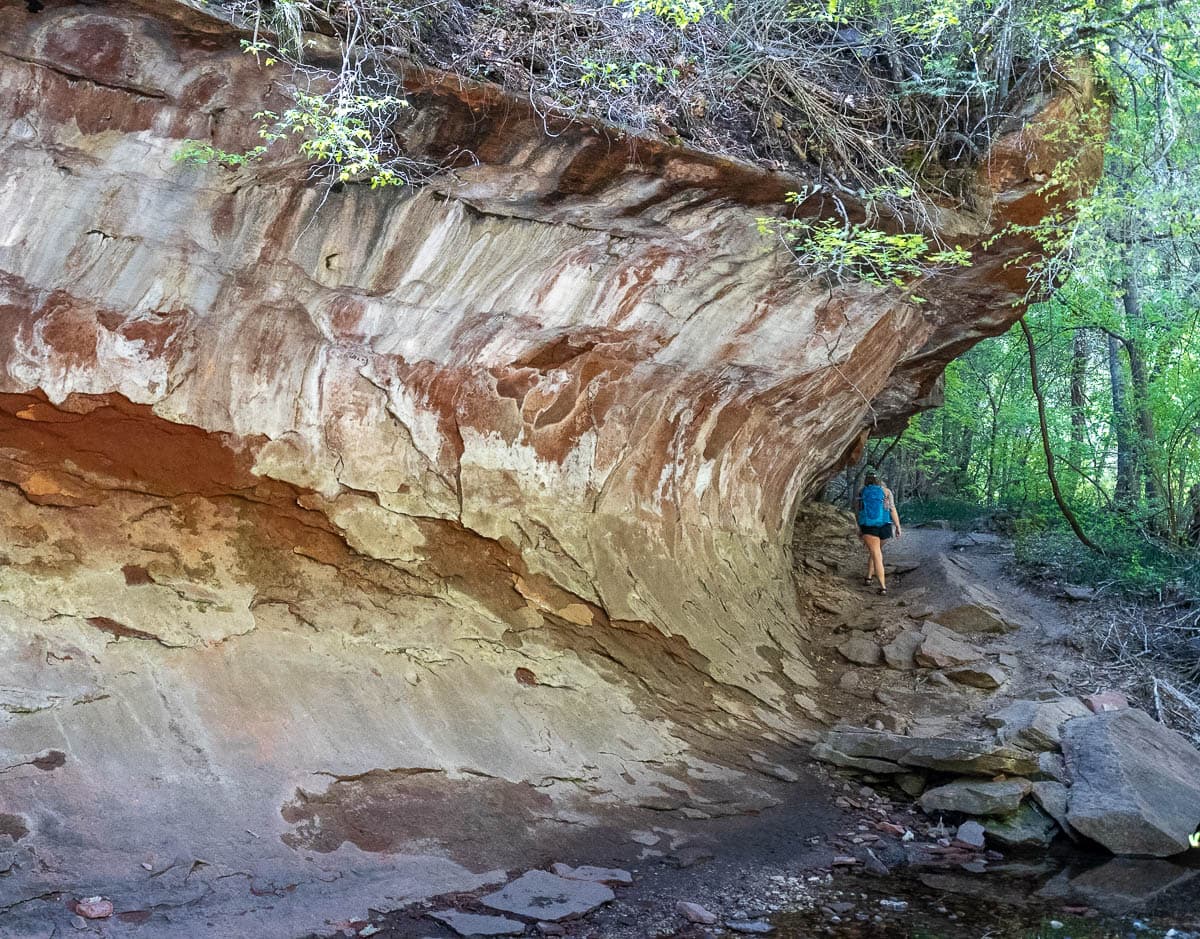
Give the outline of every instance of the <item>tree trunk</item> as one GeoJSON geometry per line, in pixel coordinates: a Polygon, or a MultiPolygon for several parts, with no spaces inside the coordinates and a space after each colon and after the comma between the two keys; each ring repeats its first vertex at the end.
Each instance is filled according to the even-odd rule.
{"type": "MultiPolygon", "coordinates": [[[[1129,362],[1133,407],[1137,422],[1137,457],[1134,470],[1135,478],[1140,475],[1144,484],[1144,493],[1152,509],[1161,506],[1160,490],[1157,461],[1156,428],[1149,402],[1149,382],[1145,362],[1138,339],[1142,332],[1144,318],[1136,280],[1127,269],[1123,279],[1123,294],[1122,301],[1127,327],[1124,343],[1129,362]]],[[[1161,527],[1157,516],[1151,516],[1150,529],[1157,530],[1161,527]]]]}
{"type": "MultiPolygon", "coordinates": [[[[1071,425],[1069,455],[1071,464],[1077,467],[1082,466],[1086,428],[1086,419],[1085,410],[1086,400],[1085,383],[1088,360],[1085,330],[1076,329],[1073,337],[1072,356],[1070,379],[1070,407],[1071,425]]],[[[1072,478],[1070,496],[1074,496],[1078,489],[1081,477],[1077,471],[1072,478]]]]}
{"type": "Polygon", "coordinates": [[[1041,437],[1046,463],[1046,471],[1054,498],[1065,519],[1082,544],[1098,554],[1104,553],[1084,532],[1080,524],[1062,495],[1056,476],[1054,457],[1050,442],[1045,410],[1044,400],[1038,377],[1035,346],[1032,334],[1023,317],[1018,321],[1024,335],[1028,353],[1032,388],[1036,399],[1041,437]]]}
{"type": "Polygon", "coordinates": [[[1111,333],[1108,337],[1108,361],[1112,400],[1113,422],[1117,446],[1117,467],[1115,500],[1118,504],[1127,506],[1134,501],[1134,463],[1129,418],[1126,381],[1120,357],[1120,343],[1111,333]]]}

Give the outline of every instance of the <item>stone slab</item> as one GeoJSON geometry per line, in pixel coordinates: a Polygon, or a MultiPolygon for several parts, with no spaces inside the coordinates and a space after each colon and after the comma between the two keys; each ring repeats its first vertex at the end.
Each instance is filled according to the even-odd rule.
{"type": "Polygon", "coordinates": [[[490,908],[544,921],[554,921],[585,914],[614,899],[615,895],[612,890],[603,884],[565,878],[542,870],[531,870],[498,891],[482,898],[481,902],[490,908]]]}

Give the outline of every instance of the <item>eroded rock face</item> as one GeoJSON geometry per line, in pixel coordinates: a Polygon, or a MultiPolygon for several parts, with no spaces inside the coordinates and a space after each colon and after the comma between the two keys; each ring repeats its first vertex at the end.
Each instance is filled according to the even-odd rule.
{"type": "MultiPolygon", "coordinates": [[[[334,874],[361,907],[490,883],[481,856],[412,860],[439,837],[430,817],[485,838],[487,818],[523,819],[530,832],[592,820],[597,804],[711,815],[762,808],[773,800],[741,767],[775,764],[756,751],[795,742],[814,686],[786,548],[796,502],[823,481],[872,417],[890,418],[927,400],[938,361],[1011,319],[1021,286],[1002,264],[1028,246],[1009,238],[919,309],[891,292],[808,283],[755,233],[754,217],[775,210],[790,181],[724,160],[575,124],[547,137],[541,116],[496,90],[426,75],[413,80],[412,150],[438,160],[456,149],[478,159],[418,192],[324,191],[291,164],[234,172],[178,165],[171,157],[187,137],[234,149],[255,143],[253,113],[275,103],[270,84],[227,25],[184,4],[129,2],[0,8],[0,218],[0,525],[4,533],[0,579],[0,761],[16,845],[33,858],[3,885],[31,898],[91,875],[89,891],[119,898],[152,867],[156,903],[179,904],[206,885],[205,934],[248,914],[237,871],[278,898],[273,919],[250,930],[264,936],[312,929],[310,905],[334,874]],[[409,800],[422,823],[391,829],[370,813],[409,800]],[[465,820],[449,792],[496,811],[465,820]]],[[[1009,219],[1037,214],[1039,177],[1053,156],[1016,130],[1000,142],[975,215],[947,215],[947,227],[972,244],[1009,219]]]]}

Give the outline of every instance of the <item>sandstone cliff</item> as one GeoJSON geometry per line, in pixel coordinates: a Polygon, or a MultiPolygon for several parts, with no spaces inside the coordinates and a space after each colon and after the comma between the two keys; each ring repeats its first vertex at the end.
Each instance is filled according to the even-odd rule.
{"type": "MultiPolygon", "coordinates": [[[[604,803],[718,815],[769,802],[751,778],[769,750],[792,743],[815,711],[803,616],[787,556],[794,512],[868,430],[936,400],[936,378],[949,358],[1012,321],[1024,283],[1007,263],[1029,246],[1008,236],[914,306],[894,292],[808,283],[755,232],[754,217],[776,210],[790,180],[744,165],[576,123],[547,134],[541,117],[496,89],[433,76],[413,81],[412,149],[439,159],[457,148],[475,159],[418,191],[324,190],[291,165],[232,172],[178,165],[171,156],[186,137],[239,145],[272,87],[226,24],[183,3],[125,2],[0,9],[0,527],[0,767],[5,785],[0,827],[31,860],[0,883],[9,903],[87,881],[109,890],[159,864],[230,866],[238,856],[269,889],[354,872],[343,892],[369,903],[419,894],[401,886],[421,826],[370,840],[377,823],[314,821],[313,794],[375,774],[390,786],[435,773],[451,793],[493,781],[515,817],[575,824],[604,803]]],[[[980,176],[983,214],[945,213],[946,228],[974,248],[1009,221],[1037,219],[1046,209],[1037,188],[1055,159],[1041,132],[1075,115],[1075,95],[1064,90],[1001,140],[980,176]]],[[[477,883],[477,876],[448,859],[431,875],[447,890],[477,883]]],[[[156,879],[173,903],[190,888],[156,879]]]]}

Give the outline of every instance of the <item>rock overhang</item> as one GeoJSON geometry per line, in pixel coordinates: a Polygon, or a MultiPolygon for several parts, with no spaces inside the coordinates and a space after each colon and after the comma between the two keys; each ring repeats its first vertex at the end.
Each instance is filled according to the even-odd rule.
{"type": "MultiPolygon", "coordinates": [[[[7,710],[4,746],[19,759],[53,746],[82,758],[20,789],[36,834],[70,804],[119,821],[122,767],[154,762],[184,789],[195,772],[213,814],[254,793],[255,830],[287,829],[276,811],[313,771],[345,777],[383,767],[422,767],[572,791],[571,778],[613,804],[664,797],[702,812],[728,800],[750,740],[793,743],[813,708],[806,633],[788,563],[792,511],[864,432],[927,402],[947,358],[1012,319],[1023,282],[1005,264],[1030,247],[1019,235],[1001,239],[972,267],[921,289],[930,302],[918,307],[891,290],[806,283],[783,252],[768,250],[753,224],[797,185],[781,174],[588,124],[566,123],[550,137],[537,110],[496,88],[414,71],[412,146],[433,158],[468,149],[474,158],[417,191],[322,190],[291,162],[231,173],[172,160],[184,138],[211,139],[230,150],[253,143],[253,117],[272,92],[225,25],[200,8],[132,1],[100,8],[80,3],[0,11],[0,113],[7,178],[0,186],[0,215],[12,221],[0,242],[0,517],[10,542],[0,583],[5,639],[29,669],[19,686],[45,685],[34,711],[7,710]],[[136,715],[148,728],[104,752],[95,742],[119,739],[136,715]],[[305,727],[296,743],[278,743],[289,726],[305,727]]],[[[1034,208],[1047,153],[1014,131],[999,143],[1006,196],[945,226],[976,241],[1034,208]]],[[[148,782],[141,791],[153,816],[169,810],[148,782]]]]}

